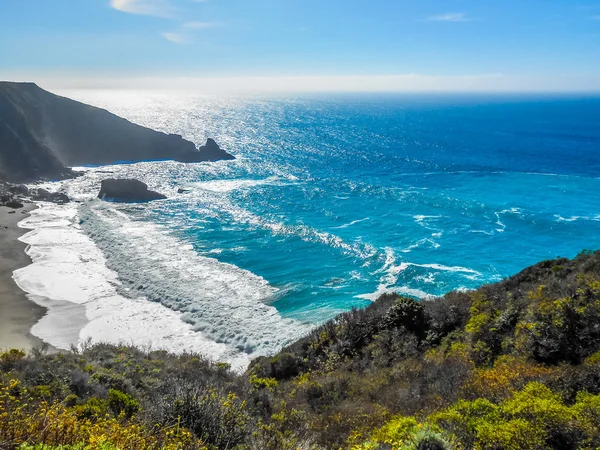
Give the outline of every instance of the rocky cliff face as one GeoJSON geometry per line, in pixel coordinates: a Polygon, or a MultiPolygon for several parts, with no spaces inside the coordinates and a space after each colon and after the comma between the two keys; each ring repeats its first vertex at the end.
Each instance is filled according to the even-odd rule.
{"type": "Polygon", "coordinates": [[[181,136],[164,134],[132,123],[105,110],[52,94],[31,83],[18,83],[0,82],[0,177],[13,181],[23,181],[45,178],[57,179],[74,175],[68,167],[83,165],[101,165],[124,161],[163,160],[175,160],[187,162],[213,161],[217,159],[234,159],[224,151],[215,159],[215,152],[199,151],[193,143],[185,140],[181,136]]]}

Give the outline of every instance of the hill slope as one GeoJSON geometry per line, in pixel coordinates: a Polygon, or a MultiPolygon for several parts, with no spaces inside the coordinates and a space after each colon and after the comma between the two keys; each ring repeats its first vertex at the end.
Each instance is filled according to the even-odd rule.
{"type": "Polygon", "coordinates": [[[29,444],[71,445],[68,449],[131,449],[276,450],[341,449],[364,450],[483,450],[600,449],[600,252],[584,252],[573,260],[563,259],[541,262],[504,281],[469,292],[453,292],[432,301],[419,301],[394,295],[384,295],[366,309],[344,313],[273,357],[256,360],[245,375],[230,373],[226,364],[212,364],[193,354],[173,355],[165,352],[106,345],[87,346],[80,352],[46,355],[37,351],[27,357],[17,350],[0,354],[0,448],[42,449],[19,446],[25,442],[29,444]]]}
{"type": "Polygon", "coordinates": [[[200,152],[193,143],[185,140],[180,135],[168,135],[132,123],[105,110],[52,94],[31,83],[20,83],[0,82],[0,174],[9,181],[27,181],[42,177],[61,178],[72,174],[68,167],[83,165],[101,165],[124,161],[163,160],[177,160],[187,162],[211,161],[234,158],[225,152],[207,151],[205,146],[200,152]]]}
{"type": "Polygon", "coordinates": [[[418,448],[505,449],[567,449],[598,448],[600,442],[600,252],[584,252],[573,260],[561,259],[541,262],[501,282],[487,285],[471,292],[452,292],[433,300],[420,302],[395,295],[384,295],[366,309],[348,312],[327,323],[273,357],[255,360],[249,371],[257,380],[269,380],[270,386],[276,386],[269,398],[274,413],[293,423],[295,417],[301,417],[324,448],[386,449],[393,448],[412,449],[411,439],[425,428],[448,445],[418,448]]]}

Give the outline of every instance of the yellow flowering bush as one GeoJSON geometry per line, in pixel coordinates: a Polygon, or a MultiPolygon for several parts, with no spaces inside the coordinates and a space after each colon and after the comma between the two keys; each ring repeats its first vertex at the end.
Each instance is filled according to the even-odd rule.
{"type": "Polygon", "coordinates": [[[420,448],[417,444],[427,440],[436,442],[437,447],[422,447],[424,448],[485,450],[490,449],[515,450],[535,450],[549,448],[566,448],[597,449],[600,445],[600,396],[587,393],[579,393],[573,406],[566,405],[558,395],[542,384],[533,381],[503,401],[497,404],[482,398],[471,401],[461,400],[451,407],[429,416],[422,423],[414,416],[394,418],[382,427],[374,431],[367,442],[351,446],[351,450],[376,450],[381,445],[389,445],[392,449],[403,450],[420,448]]]}
{"type": "Polygon", "coordinates": [[[546,366],[530,362],[523,358],[506,355],[500,357],[491,368],[485,367],[474,369],[464,389],[465,393],[475,398],[484,397],[499,400],[506,398],[529,382],[548,376],[553,373],[552,369],[546,366]]]}
{"type": "Polygon", "coordinates": [[[179,427],[164,428],[149,430],[134,422],[126,420],[124,414],[117,418],[108,416],[93,419],[80,417],[75,408],[70,408],[61,403],[50,403],[44,400],[36,401],[18,380],[10,379],[0,385],[0,448],[16,448],[24,444],[42,444],[50,447],[71,446],[75,449],[96,450],[106,450],[114,448],[131,450],[142,449],[164,449],[168,450],[206,448],[198,445],[188,431],[179,427]]]}

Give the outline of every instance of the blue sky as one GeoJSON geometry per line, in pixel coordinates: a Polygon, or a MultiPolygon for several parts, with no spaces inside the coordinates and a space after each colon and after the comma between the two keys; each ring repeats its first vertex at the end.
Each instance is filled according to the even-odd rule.
{"type": "Polygon", "coordinates": [[[600,1],[549,0],[0,0],[0,77],[14,79],[41,79],[84,86],[146,83],[150,85],[176,83],[184,78],[192,86],[195,80],[208,80],[215,85],[251,83],[285,87],[290,84],[321,88],[347,85],[349,90],[381,86],[395,90],[427,90],[428,85],[445,90],[600,90],[600,1]]]}

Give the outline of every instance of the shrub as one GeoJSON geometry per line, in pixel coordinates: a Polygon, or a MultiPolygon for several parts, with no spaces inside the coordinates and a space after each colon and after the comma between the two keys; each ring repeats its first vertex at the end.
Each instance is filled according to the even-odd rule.
{"type": "Polygon", "coordinates": [[[190,430],[205,443],[220,449],[230,449],[242,444],[247,440],[250,434],[249,425],[251,421],[246,406],[245,402],[232,393],[223,396],[214,387],[202,387],[186,382],[174,383],[173,390],[166,396],[161,404],[155,404],[153,419],[164,426],[178,424],[190,430]]]}
{"type": "Polygon", "coordinates": [[[127,418],[130,418],[139,411],[139,402],[128,395],[117,390],[110,389],[108,399],[108,406],[114,414],[118,416],[122,414],[127,418]]]}
{"type": "Polygon", "coordinates": [[[402,450],[452,450],[454,447],[442,432],[437,432],[430,428],[427,427],[418,431],[411,436],[409,440],[402,448],[402,450]]]}
{"type": "Polygon", "coordinates": [[[462,450],[592,449],[600,447],[600,252],[582,254],[572,261],[561,259],[539,263],[506,280],[468,292],[454,292],[430,301],[418,301],[387,293],[364,309],[351,310],[326,323],[275,356],[256,359],[245,375],[234,374],[226,364],[215,364],[196,354],[173,355],[166,352],[105,344],[85,345],[79,351],[54,354],[11,352],[0,354],[0,386],[5,386],[0,407],[0,447],[16,448],[22,444],[48,444],[62,450],[84,450],[122,448],[201,448],[237,450],[306,450],[315,448],[389,450],[456,448],[462,450]]]}
{"type": "Polygon", "coordinates": [[[525,349],[538,361],[549,364],[557,364],[564,361],[577,364],[598,349],[600,345],[600,328],[598,324],[600,320],[600,283],[590,276],[580,276],[578,280],[579,288],[571,295],[560,298],[553,298],[542,285],[531,291],[529,295],[531,302],[528,316],[525,322],[529,326],[522,328],[526,332],[525,341],[525,349]]]}
{"type": "Polygon", "coordinates": [[[12,379],[0,386],[0,443],[7,448],[15,448],[25,444],[46,448],[66,449],[105,450],[116,448],[136,450],[149,449],[184,449],[197,447],[190,433],[183,429],[157,429],[150,432],[141,425],[131,421],[123,422],[106,416],[93,420],[80,418],[76,411],[60,403],[36,402],[21,385],[20,381],[12,379]]]}
{"type": "Polygon", "coordinates": [[[0,353],[0,370],[4,372],[9,372],[20,362],[26,357],[26,353],[24,351],[16,349],[12,349],[6,352],[0,353]]]}
{"type": "Polygon", "coordinates": [[[424,339],[428,330],[428,323],[426,319],[422,303],[412,298],[399,297],[392,305],[382,319],[382,328],[386,329],[403,327],[409,332],[415,335],[419,339],[424,339]]]}
{"type": "Polygon", "coordinates": [[[485,397],[494,400],[500,400],[504,399],[525,386],[528,382],[541,380],[548,377],[553,373],[552,369],[542,365],[530,362],[524,358],[506,355],[499,358],[491,368],[475,368],[471,373],[470,378],[463,388],[464,394],[471,398],[485,397]]]}

